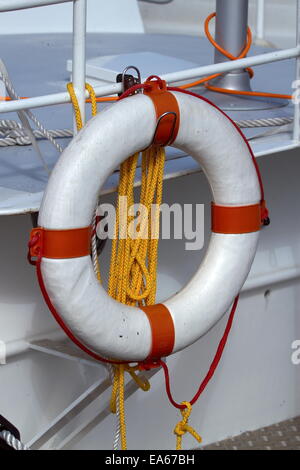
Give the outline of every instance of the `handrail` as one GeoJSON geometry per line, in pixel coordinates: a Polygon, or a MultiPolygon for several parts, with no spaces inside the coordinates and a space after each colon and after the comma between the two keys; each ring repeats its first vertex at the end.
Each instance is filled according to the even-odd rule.
{"type": "MultiPolygon", "coordinates": [[[[86,4],[87,0],[0,0],[0,12],[17,10],[69,2],[73,2],[73,82],[84,123],[85,105],[85,98],[89,97],[85,89],[85,48],[86,26],[86,4]]],[[[296,81],[297,87],[300,77],[300,36],[299,29],[300,15],[299,0],[297,0],[297,32],[296,47],[253,56],[229,62],[223,62],[167,74],[161,77],[169,83],[188,80],[216,73],[220,73],[229,72],[238,68],[244,68],[292,58],[296,58],[296,81]]],[[[34,97],[22,100],[17,100],[9,102],[0,102],[0,113],[18,111],[22,110],[66,103],[70,103],[70,97],[67,92],[63,92],[34,97]]],[[[122,84],[113,84],[94,88],[97,97],[120,93],[122,90],[122,84]]],[[[295,108],[294,112],[295,118],[294,123],[293,140],[298,143],[300,139],[299,121],[300,111],[300,107],[299,103],[295,103],[295,108]]],[[[262,0],[258,4],[258,10],[260,10],[260,17],[263,4],[262,0]]],[[[74,133],[76,129],[74,125],[74,133]]]]}
{"type": "MultiPolygon", "coordinates": [[[[219,73],[228,72],[237,68],[246,68],[250,66],[265,64],[292,58],[296,58],[300,56],[300,43],[297,47],[288,49],[281,50],[249,57],[229,62],[225,62],[214,64],[162,75],[162,78],[169,83],[187,80],[208,75],[215,73],[219,73]]],[[[51,94],[25,99],[5,102],[0,102],[0,112],[7,112],[18,111],[23,109],[36,108],[46,106],[70,103],[70,98],[67,92],[51,94]]],[[[120,93],[122,90],[122,83],[114,84],[95,87],[95,92],[97,97],[120,93]]],[[[85,92],[85,97],[88,98],[88,92],[85,92]]]]}
{"type": "Polygon", "coordinates": [[[17,10],[28,9],[30,8],[46,6],[55,4],[64,3],[70,2],[75,0],[0,0],[0,12],[7,12],[17,10]]]}
{"type": "MultiPolygon", "coordinates": [[[[86,58],[85,54],[86,36],[86,19],[87,15],[86,10],[86,4],[87,0],[0,0],[0,13],[5,12],[45,6],[59,4],[69,2],[73,2],[73,83],[77,97],[83,123],[85,122],[85,66],[86,58]]],[[[74,121],[74,134],[78,131],[74,121]]],[[[24,107],[21,109],[28,109],[24,107]]]]}
{"type": "Polygon", "coordinates": [[[265,35],[264,27],[265,21],[265,0],[257,0],[257,10],[256,29],[256,39],[258,39],[263,40],[265,35]]]}

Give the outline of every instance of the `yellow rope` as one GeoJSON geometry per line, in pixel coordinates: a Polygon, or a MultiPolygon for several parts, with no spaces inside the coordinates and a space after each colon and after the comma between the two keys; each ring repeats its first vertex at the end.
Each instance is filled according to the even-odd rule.
{"type": "MultiPolygon", "coordinates": [[[[67,83],[67,89],[69,93],[73,107],[76,125],[78,131],[82,129],[83,123],[82,119],[81,112],[76,94],[74,88],[73,83],[67,83]]],[[[96,116],[98,112],[97,105],[97,101],[95,92],[92,86],[88,83],[85,84],[85,89],[89,92],[91,105],[92,116],[96,116]]],[[[97,266],[97,271],[96,275],[99,282],[102,283],[101,278],[98,259],[96,260],[97,266]]]]}
{"type": "MultiPolygon", "coordinates": [[[[132,367],[127,364],[122,364],[123,370],[129,373],[134,381],[135,381],[141,390],[146,391],[150,390],[150,384],[148,380],[144,377],[135,373],[138,369],[138,367],[132,367]]],[[[116,412],[116,406],[118,395],[119,382],[120,376],[120,367],[116,366],[114,368],[115,370],[111,396],[110,405],[110,409],[113,414],[117,413],[116,412]]]]}
{"type": "MultiPolygon", "coordinates": [[[[120,178],[119,182],[115,234],[112,244],[112,248],[108,289],[109,294],[117,300],[125,304],[133,306],[150,305],[155,303],[159,224],[159,206],[162,200],[162,189],[165,154],[164,149],[155,147],[142,152],[142,173],[139,208],[139,221],[135,229],[135,238],[130,232],[136,219],[133,214],[128,215],[128,210],[134,205],[134,181],[139,157],[138,153],[128,158],[120,167],[120,178]],[[151,208],[154,203],[157,210],[151,216],[151,208]],[[127,207],[123,208],[124,198],[126,198],[127,207]]],[[[111,410],[115,413],[117,396],[119,395],[121,446],[122,450],[126,450],[126,434],[124,396],[124,371],[128,372],[142,390],[147,391],[151,388],[147,379],[143,379],[134,372],[138,369],[125,365],[115,366],[115,373],[111,401],[111,410]]]]}
{"type": "Polygon", "coordinates": [[[124,196],[127,200],[127,207],[130,208],[134,203],[134,179],[139,155],[136,154],[125,161],[120,167],[120,180],[119,184],[115,236],[112,243],[112,250],[108,291],[110,295],[120,302],[130,305],[150,305],[155,303],[159,223],[159,209],[151,218],[151,208],[154,203],[158,209],[162,199],[162,187],[165,153],[162,148],[152,148],[142,153],[142,176],[140,196],[140,220],[136,228],[135,238],[130,238],[129,230],[133,228],[134,215],[123,214],[123,209],[124,196]],[[122,213],[122,221],[120,221],[120,213],[122,213]],[[153,231],[155,236],[153,239],[153,231]]]}
{"type": "Polygon", "coordinates": [[[117,410],[116,404],[117,402],[118,391],[119,379],[119,368],[116,367],[115,369],[113,382],[112,387],[110,403],[110,407],[111,413],[115,414],[117,410]]]}
{"type": "Polygon", "coordinates": [[[180,404],[185,405],[186,408],[180,410],[183,419],[177,423],[177,424],[174,429],[174,433],[176,436],[176,450],[181,450],[182,448],[182,442],[183,434],[184,436],[187,432],[189,433],[200,443],[202,442],[202,438],[200,436],[192,427],[188,425],[188,421],[192,410],[192,405],[188,402],[183,402],[180,404]]]}
{"type": "Polygon", "coordinates": [[[121,444],[121,449],[123,450],[127,450],[126,424],[125,409],[124,388],[124,365],[122,364],[118,366],[119,370],[119,375],[118,373],[119,381],[119,388],[118,392],[119,402],[120,424],[121,444]]]}
{"type": "MultiPolygon", "coordinates": [[[[82,118],[80,109],[77,97],[72,83],[68,83],[67,85],[67,89],[70,95],[71,100],[73,107],[76,122],[77,130],[79,131],[83,126],[82,118]]],[[[85,86],[86,90],[89,92],[90,96],[92,110],[92,114],[94,117],[97,113],[97,105],[96,96],[93,88],[90,84],[86,83],[85,86]]]]}
{"type": "Polygon", "coordinates": [[[145,391],[149,391],[150,389],[150,384],[148,380],[144,377],[135,373],[136,370],[138,370],[138,367],[132,367],[126,364],[124,370],[128,372],[131,376],[133,380],[134,380],[141,390],[145,391]]]}

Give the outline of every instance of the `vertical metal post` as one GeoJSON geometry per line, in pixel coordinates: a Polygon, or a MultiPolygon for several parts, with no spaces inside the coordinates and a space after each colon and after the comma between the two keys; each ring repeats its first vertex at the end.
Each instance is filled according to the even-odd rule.
{"type": "MultiPolygon", "coordinates": [[[[86,0],[74,0],[73,5],[73,49],[72,72],[72,77],[74,89],[77,97],[81,113],[83,125],[85,122],[85,79],[86,69],[85,71],[86,63],[86,0]]],[[[77,133],[76,123],[74,123],[74,133],[77,133]]]]}
{"type": "Polygon", "coordinates": [[[264,34],[265,14],[265,0],[257,0],[257,19],[256,34],[256,38],[262,40],[264,39],[265,34],[264,34]]]}
{"type": "MultiPolygon", "coordinates": [[[[293,135],[293,139],[295,143],[299,143],[300,139],[300,132],[299,128],[300,124],[300,105],[299,101],[300,97],[300,55],[296,59],[295,84],[294,82],[295,87],[294,108],[294,118],[293,135]]],[[[296,32],[296,45],[299,46],[300,44],[300,0],[297,0],[297,14],[296,19],[297,17],[296,32]]]]}
{"type": "MultiPolygon", "coordinates": [[[[217,43],[233,55],[237,57],[245,47],[247,39],[248,13],[248,0],[216,0],[216,27],[215,38],[217,43]]],[[[217,80],[218,82],[218,86],[231,89],[250,90],[250,80],[247,72],[243,70],[235,70],[217,80]]],[[[217,50],[215,52],[215,63],[223,62],[230,60],[217,50]]]]}
{"type": "MultiPolygon", "coordinates": [[[[216,27],[215,38],[218,44],[235,56],[238,56],[241,52],[245,45],[247,36],[248,16],[248,0],[217,0],[216,5],[216,27]]],[[[215,63],[223,62],[227,60],[231,60],[223,56],[217,49],[215,52],[215,63]]]]}
{"type": "MultiPolygon", "coordinates": [[[[224,49],[235,57],[239,56],[245,47],[247,42],[248,12],[249,0],[216,0],[216,27],[215,38],[217,43],[224,49]]],[[[222,93],[217,93],[208,89],[204,95],[211,100],[224,110],[239,111],[259,110],[275,108],[285,106],[288,102],[283,100],[268,98],[262,99],[261,97],[237,95],[222,93]]],[[[246,91],[251,91],[250,78],[246,69],[237,68],[225,73],[210,82],[217,87],[229,90],[246,91]]],[[[226,62],[230,60],[220,52],[216,50],[214,63],[226,62]]],[[[257,5],[260,10],[260,27],[262,29],[259,34],[263,34],[263,11],[264,3],[263,0],[257,5]]]]}

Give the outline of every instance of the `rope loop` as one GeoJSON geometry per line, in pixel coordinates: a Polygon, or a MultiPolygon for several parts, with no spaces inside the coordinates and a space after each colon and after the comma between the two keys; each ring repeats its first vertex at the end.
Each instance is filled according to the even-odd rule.
{"type": "MultiPolygon", "coordinates": [[[[73,83],[69,82],[67,85],[67,89],[69,93],[73,107],[75,118],[77,129],[78,131],[82,129],[83,125],[83,123],[80,108],[78,101],[73,84],[73,83]]],[[[89,92],[91,105],[92,107],[92,116],[98,115],[97,114],[98,110],[97,109],[97,100],[95,92],[92,86],[88,83],[85,84],[85,89],[89,92]]]]}
{"type": "Polygon", "coordinates": [[[176,442],[176,450],[181,450],[182,448],[182,440],[183,436],[187,433],[191,434],[199,443],[203,442],[201,437],[188,423],[188,421],[192,411],[192,406],[190,402],[185,401],[180,404],[185,408],[180,410],[183,419],[177,423],[174,429],[174,433],[177,437],[176,442]]]}
{"type": "MultiPolygon", "coordinates": [[[[210,84],[210,81],[214,79],[223,75],[223,73],[216,73],[201,79],[180,86],[179,88],[184,90],[190,88],[200,85],[205,85],[203,86],[211,91],[219,93],[246,96],[257,96],[271,98],[286,99],[290,100],[292,97],[292,95],[264,92],[260,92],[248,90],[235,90],[231,89],[223,88],[210,84]]],[[[250,49],[252,44],[252,33],[250,27],[247,28],[247,41],[244,47],[239,56],[234,56],[228,51],[221,47],[215,40],[212,36],[209,30],[209,25],[211,20],[216,16],[216,12],[212,12],[206,19],[204,24],[204,28],[207,38],[214,47],[227,58],[234,61],[235,60],[245,58],[250,49]]],[[[248,73],[251,79],[254,75],[253,69],[251,67],[247,67],[246,70],[248,73]]]]}
{"type": "Polygon", "coordinates": [[[165,88],[165,84],[164,80],[160,79],[162,78],[156,75],[152,75],[148,77],[145,83],[146,85],[150,84],[148,83],[155,80],[158,84],[161,90],[165,88]]]}
{"type": "Polygon", "coordinates": [[[138,376],[136,373],[137,370],[139,370],[139,366],[133,367],[130,366],[126,364],[124,368],[125,368],[125,371],[129,373],[133,380],[134,380],[141,390],[145,391],[145,392],[150,390],[151,386],[149,381],[148,380],[148,379],[143,376],[138,376]]]}
{"type": "MultiPolygon", "coordinates": [[[[216,18],[216,12],[214,12],[209,15],[206,19],[204,24],[205,30],[206,35],[211,44],[223,55],[231,60],[235,60],[245,58],[250,49],[252,44],[252,34],[251,30],[249,26],[247,28],[247,41],[241,53],[237,56],[235,56],[225,49],[220,46],[215,40],[212,36],[209,30],[209,25],[211,21],[215,16],[216,18]]],[[[251,78],[255,75],[252,68],[248,67],[246,70],[251,78]]]]}

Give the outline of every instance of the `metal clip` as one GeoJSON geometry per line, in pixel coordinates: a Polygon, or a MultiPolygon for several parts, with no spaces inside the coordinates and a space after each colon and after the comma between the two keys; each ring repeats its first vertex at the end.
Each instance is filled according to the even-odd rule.
{"type": "MultiPolygon", "coordinates": [[[[139,69],[136,67],[131,65],[127,67],[126,67],[122,73],[117,75],[116,79],[117,83],[122,83],[123,87],[123,88],[122,92],[117,96],[121,96],[122,94],[133,86],[141,83],[141,75],[139,69]],[[136,71],[137,75],[137,78],[130,74],[127,74],[128,69],[129,70],[132,69],[136,71]]],[[[141,91],[139,90],[138,90],[134,93],[138,93],[141,91]]]]}
{"type": "Polygon", "coordinates": [[[157,145],[164,147],[168,146],[173,140],[174,136],[174,132],[175,130],[178,117],[176,112],[170,111],[163,113],[158,119],[155,131],[152,142],[151,142],[150,146],[157,145]],[[163,118],[167,116],[168,115],[173,115],[174,117],[173,125],[171,131],[169,139],[164,143],[162,144],[155,144],[155,142],[159,128],[159,124],[160,125],[163,118]]]}

